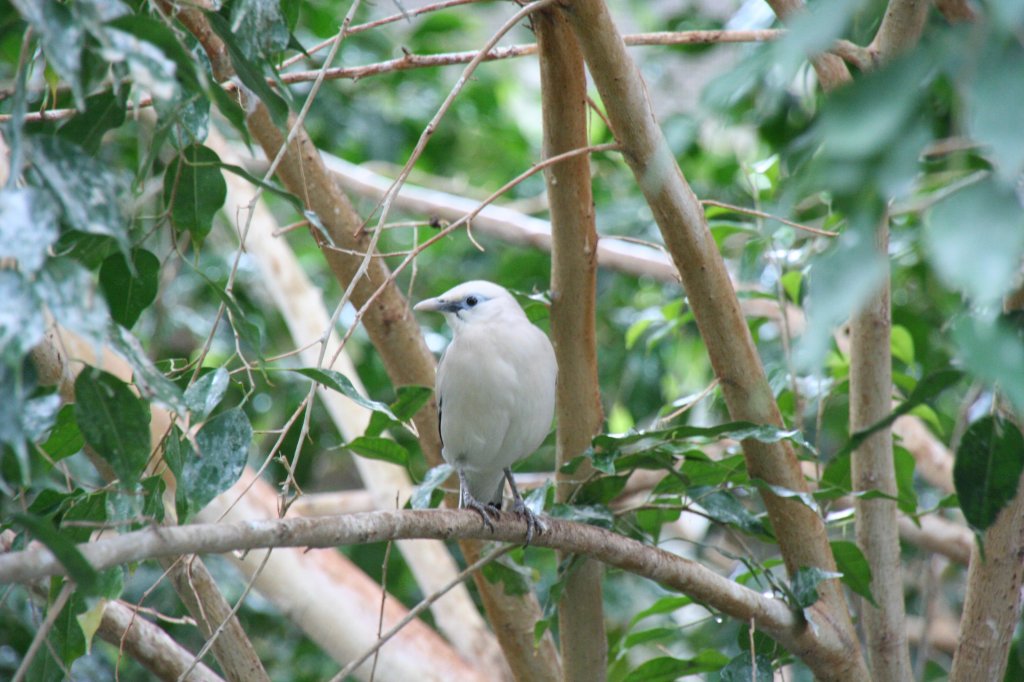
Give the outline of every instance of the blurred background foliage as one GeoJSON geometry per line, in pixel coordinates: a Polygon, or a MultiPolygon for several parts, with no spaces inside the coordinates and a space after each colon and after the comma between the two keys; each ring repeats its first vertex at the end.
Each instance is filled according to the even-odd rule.
{"type": "MultiPolygon", "coordinates": [[[[1019,193],[1024,137],[1017,110],[1024,97],[1021,3],[984,1],[977,21],[952,26],[933,10],[919,48],[833,94],[822,96],[804,54],[842,37],[866,45],[877,29],[884,2],[811,2],[813,16],[775,43],[633,48],[670,147],[698,196],[840,233],[837,238],[818,236],[771,219],[709,206],[709,225],[744,299],[807,311],[794,328],[770,314],[751,314],[749,324],[788,425],[802,435],[801,454],[826,468],[848,443],[847,372],[841,325],[883,273],[871,247],[873,230],[887,212],[890,217],[895,400],[906,399],[925,377],[956,367],[966,375],[926,392],[913,408],[939,439],[955,448],[970,424],[985,415],[1024,409],[1024,349],[1020,313],[1002,313],[1001,300],[1019,285],[1024,236],[1019,193]]],[[[259,464],[308,392],[309,380],[297,374],[242,371],[241,356],[254,366],[297,367],[296,359],[268,360],[294,348],[256,264],[239,247],[207,169],[199,172],[210,205],[193,217],[178,215],[173,177],[213,127],[244,148],[244,137],[210,104],[211,90],[182,76],[181,57],[210,68],[190,36],[178,34],[180,55],[173,58],[150,2],[110,0],[0,0],[0,111],[14,176],[0,197],[0,257],[19,259],[20,268],[0,270],[2,505],[6,528],[14,512],[27,512],[63,530],[75,518],[140,526],[152,520],[157,482],[146,479],[110,488],[81,452],[89,416],[61,410],[53,389],[38,386],[28,352],[42,337],[44,304],[55,319],[98,343],[108,337],[110,316],[133,334],[168,383],[161,404],[174,403],[194,380],[224,366],[232,379],[214,399],[215,415],[236,414],[256,435],[241,456],[259,464]],[[71,106],[84,111],[68,119],[20,121],[25,114],[71,106]],[[128,110],[144,93],[159,96],[154,116],[128,110]],[[232,324],[216,321],[230,280],[232,324]],[[178,79],[161,74],[178,58],[178,79]]],[[[601,523],[658,542],[661,525],[699,501],[691,538],[663,543],[664,548],[730,567],[736,578],[774,586],[779,564],[755,489],[737,464],[735,443],[714,435],[673,433],[634,443],[606,442],[605,477],[587,493],[601,523]],[[631,468],[658,468],[687,453],[686,485],[657,487],[647,509],[608,510],[631,468]],[[706,462],[699,451],[710,442],[717,447],[706,462]]],[[[598,279],[599,367],[608,434],[684,425],[707,427],[728,420],[682,288],[672,282],[602,270],[598,279]]],[[[455,102],[415,167],[410,182],[481,200],[541,158],[540,91],[535,57],[485,63],[455,102]]],[[[319,149],[393,177],[464,67],[450,65],[327,82],[305,123],[319,149]]],[[[612,680],[642,679],[644,660],[670,656],[713,674],[750,646],[745,626],[717,618],[642,580],[611,571],[606,592],[612,680]]],[[[424,252],[398,279],[412,300],[438,294],[460,281],[484,277],[542,301],[550,283],[549,255],[477,234],[481,251],[460,230],[424,252]]],[[[513,9],[507,2],[481,2],[348,36],[333,65],[354,66],[416,55],[477,49],[513,9]]],[[[253,63],[269,75],[278,61],[335,34],[349,4],[332,0],[281,3],[265,25],[241,24],[236,35],[253,63]]],[[[755,3],[611,1],[623,33],[774,26],[770,11],[755,3]]],[[[316,680],[334,674],[332,661],[254,593],[238,614],[275,679],[316,680]]],[[[661,237],[628,169],[614,153],[592,159],[598,232],[658,244],[661,237]]],[[[322,408],[314,406],[295,481],[308,493],[360,487],[345,444],[322,408]]],[[[13,672],[40,620],[40,598],[7,586],[0,602],[0,673],[13,672]]],[[[59,631],[61,656],[77,678],[111,678],[117,650],[97,641],[88,656],[75,623],[59,631]]],[[[346,346],[372,399],[388,403],[397,397],[373,348],[358,329],[346,346]]],[[[308,231],[284,236],[330,307],[343,295],[308,231]]],[[[955,515],[956,500],[911,474],[904,477],[905,513],[955,515]]],[[[552,554],[531,548],[511,554],[508,565],[522,565],[543,599],[559,580],[552,554]]],[[[545,218],[543,178],[538,174],[512,189],[498,202],[545,218]]],[[[420,221],[420,228],[387,230],[380,251],[405,250],[433,235],[428,216],[396,213],[390,219],[420,221]]],[[[161,572],[145,563],[123,574],[107,592],[138,602],[161,572]]],[[[906,544],[909,613],[922,614],[928,595],[912,576],[930,566],[931,555],[906,544]]],[[[408,606],[422,597],[396,551],[387,570],[389,590],[408,606]]],[[[381,576],[384,546],[343,548],[374,580],[381,576]]],[[[208,561],[230,601],[240,596],[243,583],[224,560],[208,561]]],[[[168,615],[183,612],[166,584],[145,596],[145,604],[168,615]]],[[[942,582],[950,608],[958,609],[964,570],[950,564],[942,582]]],[[[289,199],[264,194],[282,227],[302,219],[289,199]]],[[[426,470],[414,436],[396,429],[417,481],[426,470]]],[[[220,15],[231,22],[253,6],[277,7],[272,0],[225,1],[220,15]]],[[[203,643],[194,628],[168,622],[164,627],[193,651],[203,643]]],[[[554,462],[551,440],[522,469],[549,473],[554,462]]],[[[364,4],[356,23],[395,13],[396,3],[364,4]]],[[[830,516],[835,539],[853,539],[849,514],[830,516]]],[[[425,319],[430,347],[440,350],[449,331],[425,319]]],[[[941,675],[950,658],[934,649],[924,676],[941,675]]],[[[591,116],[592,143],[612,141],[600,116],[591,116]]],[[[298,421],[286,430],[280,453],[298,451],[298,421]]],[[[292,109],[302,106],[310,83],[289,87],[292,109]]],[[[757,650],[776,665],[790,658],[766,642],[757,650]]],[[[533,42],[525,24],[514,30],[502,44],[533,42]]],[[[120,659],[120,674],[129,680],[141,674],[130,659],[120,659]]],[[[353,197],[361,216],[375,213],[373,199],[353,197]]],[[[36,680],[60,674],[41,656],[36,680]]],[[[285,470],[275,459],[265,474],[279,483],[285,470]]],[[[534,304],[530,313],[546,326],[544,305],[534,304]]],[[[353,323],[354,310],[339,319],[342,332],[353,323]]],[[[296,66],[319,66],[323,51],[296,66]]]]}

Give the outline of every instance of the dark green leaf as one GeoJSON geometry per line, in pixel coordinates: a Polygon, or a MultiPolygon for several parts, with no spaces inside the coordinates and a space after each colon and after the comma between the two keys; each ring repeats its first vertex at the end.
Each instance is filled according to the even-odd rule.
{"type": "Polygon", "coordinates": [[[623,682],[674,682],[680,677],[718,671],[729,662],[728,657],[718,651],[706,650],[699,653],[696,657],[689,659],[679,659],[666,656],[657,658],[647,661],[631,671],[625,678],[623,682]]]}
{"type": "Polygon", "coordinates": [[[383,437],[362,436],[355,439],[345,446],[350,450],[364,457],[393,463],[404,467],[408,466],[410,456],[408,450],[394,441],[383,437]]]}
{"type": "Polygon", "coordinates": [[[406,421],[412,419],[427,402],[434,392],[431,387],[412,385],[406,385],[397,387],[397,396],[390,406],[392,412],[399,420],[406,421]]]}
{"type": "Polygon", "coordinates": [[[179,388],[165,376],[153,363],[142,348],[138,340],[126,328],[113,324],[109,340],[111,347],[130,364],[133,370],[133,383],[143,397],[159,403],[184,419],[186,411],[184,398],[179,388]]]}
{"type": "Polygon", "coordinates": [[[150,454],[149,411],[147,405],[132,392],[128,385],[112,375],[96,369],[86,369],[80,373],[75,383],[75,417],[84,440],[98,455],[109,463],[125,488],[131,488],[137,482],[150,454]]]}
{"type": "Polygon", "coordinates": [[[695,502],[699,504],[713,520],[723,523],[753,535],[768,536],[768,531],[764,524],[735,498],[731,493],[721,490],[693,488],[690,493],[695,502]]]}
{"type": "Polygon", "coordinates": [[[819,598],[817,587],[822,581],[841,577],[840,573],[829,572],[816,567],[800,567],[792,580],[792,591],[796,601],[796,606],[802,609],[812,606],[819,598]]]}
{"type": "Polygon", "coordinates": [[[78,333],[94,344],[100,344],[107,339],[110,316],[105,300],[99,293],[92,276],[82,265],[70,258],[50,259],[34,284],[38,298],[46,305],[54,319],[62,325],[78,333]]]}
{"type": "Polygon", "coordinates": [[[979,531],[984,531],[995,521],[998,515],[1015,497],[1024,464],[1024,437],[1013,423],[991,416],[987,416],[971,424],[965,433],[957,450],[953,474],[955,487],[964,516],[972,527],[979,531]]]}
{"type": "Polygon", "coordinates": [[[47,439],[41,446],[53,461],[58,461],[76,453],[81,450],[84,444],[84,440],[75,420],[74,405],[64,405],[57,414],[57,419],[47,439]]]}
{"type": "Polygon", "coordinates": [[[733,658],[720,672],[720,682],[770,682],[774,679],[772,661],[768,658],[759,654],[754,659],[748,650],[733,658]]]}
{"type": "Polygon", "coordinates": [[[12,270],[0,269],[0,300],[4,301],[0,309],[0,365],[6,366],[19,364],[21,359],[42,340],[45,329],[45,318],[38,299],[30,282],[19,272],[12,270]]]}
{"type": "Polygon", "coordinates": [[[416,487],[410,499],[410,504],[413,509],[424,509],[434,506],[433,502],[434,492],[452,475],[453,469],[449,464],[445,463],[430,469],[425,476],[422,483],[416,487]]]}
{"type": "Polygon", "coordinates": [[[865,599],[877,608],[877,605],[870,590],[872,579],[872,573],[869,565],[860,549],[855,543],[847,541],[831,541],[831,546],[838,570],[842,575],[841,581],[854,592],[865,599]]]}
{"type": "Polygon", "coordinates": [[[279,0],[238,0],[231,5],[231,29],[238,41],[239,46],[245,55],[251,60],[261,57],[271,57],[285,49],[289,40],[289,31],[279,0]]]}
{"type": "Polygon", "coordinates": [[[125,109],[124,102],[112,92],[102,92],[86,98],[85,111],[78,114],[59,128],[59,135],[69,141],[79,145],[92,155],[96,155],[104,135],[110,130],[120,127],[125,121],[125,109]]]}
{"type": "Polygon", "coordinates": [[[133,249],[131,253],[131,267],[121,254],[114,254],[106,259],[100,269],[100,283],[109,306],[111,315],[115,321],[129,329],[135,324],[141,314],[157,297],[160,260],[151,252],[144,249],[133,249]]]}
{"type": "Polygon", "coordinates": [[[631,628],[639,622],[651,616],[671,613],[679,609],[694,603],[689,596],[669,595],[658,599],[649,607],[636,614],[631,620],[629,626],[631,628]]]}
{"type": "Polygon", "coordinates": [[[401,420],[393,413],[389,407],[383,403],[365,398],[354,386],[346,376],[335,370],[312,368],[288,369],[288,371],[300,374],[344,395],[363,407],[370,410],[382,413],[390,419],[397,422],[401,420]]]}
{"type": "Polygon", "coordinates": [[[227,194],[227,186],[220,169],[220,159],[214,151],[204,146],[196,144],[184,148],[169,164],[164,174],[163,196],[165,204],[170,207],[172,220],[177,230],[190,232],[200,244],[210,232],[214,216],[223,205],[227,194]]]}
{"type": "Polygon", "coordinates": [[[99,575],[78,549],[74,542],[56,529],[49,520],[28,514],[17,512],[11,515],[11,520],[22,527],[48,548],[65,569],[68,575],[84,593],[89,594],[94,592],[99,585],[99,575]]]}
{"type": "Polygon", "coordinates": [[[897,485],[897,502],[899,510],[911,517],[916,514],[918,501],[914,485],[914,474],[916,461],[909,451],[901,447],[894,447],[894,460],[897,485]]]}
{"type": "Polygon", "coordinates": [[[203,421],[208,417],[221,401],[229,385],[230,375],[224,367],[218,367],[217,369],[204,375],[185,390],[184,399],[194,421],[203,421]]]}
{"type": "Polygon", "coordinates": [[[581,486],[573,499],[573,503],[583,505],[598,505],[607,504],[621,493],[625,486],[628,479],[628,474],[618,476],[601,476],[585,483],[581,486]]]}
{"type": "Polygon", "coordinates": [[[230,488],[240,477],[247,462],[253,433],[249,420],[240,409],[234,408],[218,415],[205,424],[196,435],[197,452],[186,449],[176,456],[183,458],[178,488],[178,509],[185,511],[185,518],[204,507],[217,496],[230,488]]]}
{"type": "Polygon", "coordinates": [[[262,71],[247,58],[243,49],[236,39],[231,27],[225,19],[215,12],[206,11],[206,15],[214,31],[224,42],[237,75],[245,86],[252,90],[267,108],[273,121],[277,127],[282,129],[286,127],[288,115],[288,105],[279,95],[272,90],[263,76],[262,71]]]}
{"type": "Polygon", "coordinates": [[[30,140],[33,167],[58,203],[62,206],[65,221],[73,229],[90,234],[109,236],[116,240],[126,254],[130,247],[127,226],[122,210],[121,198],[128,195],[125,179],[108,164],[90,156],[79,147],[57,137],[47,136],[32,136],[30,140]]]}
{"type": "Polygon", "coordinates": [[[532,577],[528,568],[515,562],[506,554],[497,560],[485,565],[481,570],[486,580],[493,584],[502,583],[505,594],[513,596],[518,596],[530,593],[532,577]]]}
{"type": "Polygon", "coordinates": [[[38,272],[42,268],[47,256],[48,249],[55,243],[59,235],[58,210],[51,198],[43,191],[30,187],[17,188],[7,188],[0,190],[0,260],[11,257],[17,261],[19,271],[26,274],[38,272]]]}
{"type": "Polygon", "coordinates": [[[622,646],[626,648],[631,648],[638,645],[654,642],[665,642],[679,638],[679,628],[676,626],[662,626],[643,630],[631,632],[627,634],[623,641],[622,646]]]}

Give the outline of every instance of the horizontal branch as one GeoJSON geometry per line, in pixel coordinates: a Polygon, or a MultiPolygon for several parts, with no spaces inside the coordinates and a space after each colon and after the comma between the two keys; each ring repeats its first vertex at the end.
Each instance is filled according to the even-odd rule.
{"type": "MultiPolygon", "coordinates": [[[[479,515],[467,510],[381,511],[338,516],[251,521],[229,524],[198,524],[186,526],[157,526],[111,538],[80,545],[78,549],[96,570],[149,559],[192,554],[223,553],[273,547],[324,548],[402,539],[475,539],[518,543],[524,540],[526,525],[515,516],[503,514],[490,531],[481,525],[479,515]]],[[[545,517],[546,531],[533,539],[533,545],[589,556],[605,563],[655,581],[692,597],[697,601],[740,620],[751,621],[796,655],[830,653],[835,656],[845,648],[845,642],[827,618],[814,608],[805,611],[812,622],[810,628],[780,600],[753,591],[715,573],[700,564],[597,527],[545,517]]],[[[63,566],[48,549],[35,545],[27,550],[0,555],[0,583],[24,583],[65,573],[63,566]]]]}

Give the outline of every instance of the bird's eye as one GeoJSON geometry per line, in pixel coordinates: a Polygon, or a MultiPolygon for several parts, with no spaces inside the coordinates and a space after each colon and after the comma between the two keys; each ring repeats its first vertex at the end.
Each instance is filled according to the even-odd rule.
{"type": "Polygon", "coordinates": [[[478,300],[476,296],[471,296],[467,297],[466,302],[467,306],[471,307],[475,306],[478,302],[478,300]]]}

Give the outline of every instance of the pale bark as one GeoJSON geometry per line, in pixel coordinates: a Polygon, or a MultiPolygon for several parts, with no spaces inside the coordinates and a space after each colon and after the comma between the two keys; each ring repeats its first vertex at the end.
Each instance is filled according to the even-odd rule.
{"type": "Polygon", "coordinates": [[[907,516],[899,515],[898,522],[901,537],[906,541],[930,552],[942,555],[953,561],[965,566],[969,563],[975,539],[973,533],[964,525],[955,523],[933,514],[929,514],[918,518],[919,525],[907,516]]]}
{"type": "MultiPolygon", "coordinates": [[[[600,432],[603,420],[598,378],[595,320],[596,300],[597,240],[591,182],[589,156],[575,156],[545,169],[552,232],[551,327],[558,366],[557,397],[556,500],[569,503],[578,487],[594,470],[587,462],[572,474],[561,473],[562,466],[585,451],[594,435],[600,432]]],[[[545,158],[588,146],[586,73],[580,48],[563,14],[554,8],[535,14],[533,24],[539,47],[545,158]]],[[[564,578],[565,584],[559,607],[559,627],[564,681],[571,682],[599,682],[607,678],[607,652],[602,593],[603,567],[596,560],[577,557],[564,578]]]]}
{"type": "MultiPolygon", "coordinates": [[[[824,53],[822,54],[809,56],[823,90],[830,91],[850,81],[851,77],[848,68],[841,58],[833,54],[824,53]]],[[[766,0],[778,18],[784,22],[795,13],[805,11],[805,5],[803,0],[766,0]]]]}
{"type": "MultiPolygon", "coordinates": [[[[898,494],[890,429],[884,427],[864,440],[852,454],[851,473],[854,491],[881,491],[890,497],[869,499],[859,495],[855,499],[857,539],[872,572],[871,591],[877,607],[862,599],[861,622],[865,633],[869,664],[874,678],[897,681],[912,679],[912,672],[905,630],[905,616],[902,571],[895,498],[898,494]]],[[[877,249],[887,261],[886,273],[878,289],[851,320],[850,393],[850,432],[855,433],[868,428],[886,417],[892,409],[892,378],[890,343],[891,321],[888,267],[888,218],[884,218],[877,232],[877,249]]]]}
{"type": "MultiPolygon", "coordinates": [[[[103,639],[136,660],[158,679],[170,682],[178,680],[192,664],[194,655],[176,642],[162,629],[135,612],[123,601],[110,601],[105,605],[102,619],[96,634],[103,639]]],[[[222,678],[217,675],[204,664],[198,662],[183,679],[187,682],[223,682],[222,678]]]]}
{"type": "Polygon", "coordinates": [[[1001,511],[995,522],[983,535],[984,554],[977,542],[973,548],[968,575],[966,597],[960,624],[961,635],[949,677],[952,682],[984,682],[1003,679],[1007,663],[1007,653],[1021,613],[1021,589],[1024,578],[1024,563],[1021,559],[1024,554],[1024,478],[1022,476],[1015,499],[1001,511]]]}
{"type": "Polygon", "coordinates": [[[897,55],[916,45],[920,39],[930,3],[928,0],[890,0],[880,26],[869,48],[877,62],[885,62],[897,55]]]}
{"type": "MultiPolygon", "coordinates": [[[[261,550],[229,557],[247,579],[254,580],[254,588],[297,625],[330,656],[342,665],[357,657],[375,643],[379,614],[383,607],[384,630],[405,616],[407,609],[391,595],[387,595],[382,608],[381,587],[338,551],[305,552],[301,549],[278,548],[267,557],[261,550]]],[[[414,620],[381,650],[376,673],[378,680],[400,681],[414,679],[442,682],[449,680],[488,680],[501,673],[486,662],[461,657],[421,620],[414,620]]],[[[217,522],[215,527],[236,522],[243,526],[271,521],[277,518],[277,494],[269,484],[255,476],[251,469],[247,469],[237,484],[217,498],[199,514],[198,521],[217,522]]],[[[372,663],[368,661],[353,673],[359,679],[368,680],[372,663]]]]}
{"type": "MultiPolygon", "coordinates": [[[[707,227],[702,207],[681,173],[653,116],[644,85],[602,1],[588,0],[562,5],[574,28],[616,136],[644,194],[682,276],[687,295],[732,418],[782,426],[782,420],[721,257],[707,227]]],[[[766,492],[762,494],[789,572],[812,565],[829,571],[836,570],[822,518],[801,503],[766,492]]],[[[768,444],[748,440],[742,444],[750,476],[793,491],[808,490],[796,457],[788,443],[768,444]]],[[[829,666],[829,679],[868,679],[839,582],[834,580],[820,584],[821,603],[846,641],[847,651],[829,666]]]]}

